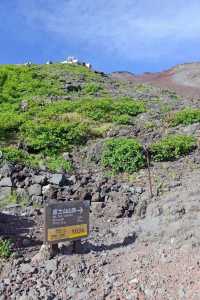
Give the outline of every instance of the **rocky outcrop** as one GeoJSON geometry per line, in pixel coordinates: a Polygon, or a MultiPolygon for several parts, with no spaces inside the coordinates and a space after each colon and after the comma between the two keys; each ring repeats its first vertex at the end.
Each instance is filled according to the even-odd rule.
{"type": "Polygon", "coordinates": [[[102,175],[96,176],[98,175],[87,172],[80,174],[73,175],[64,173],[51,173],[47,171],[35,170],[18,165],[3,164],[0,169],[0,201],[14,193],[20,200],[26,199],[29,205],[41,205],[50,200],[64,201],[65,200],[88,200],[92,203],[91,207],[96,214],[102,213],[109,218],[131,217],[133,215],[138,204],[140,195],[144,192],[144,190],[135,186],[117,182],[102,175]]]}

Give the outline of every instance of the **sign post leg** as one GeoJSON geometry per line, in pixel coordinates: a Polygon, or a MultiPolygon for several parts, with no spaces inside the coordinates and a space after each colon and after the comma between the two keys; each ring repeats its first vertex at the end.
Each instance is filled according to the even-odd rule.
{"type": "Polygon", "coordinates": [[[149,155],[147,155],[147,159],[148,171],[149,182],[150,194],[150,198],[153,198],[153,195],[152,182],[151,174],[150,163],[149,155]]]}
{"type": "Polygon", "coordinates": [[[149,150],[147,146],[145,146],[144,149],[144,153],[146,157],[148,171],[149,187],[150,194],[150,198],[153,198],[153,194],[152,181],[151,171],[150,160],[150,154],[149,150]]]}
{"type": "Polygon", "coordinates": [[[72,251],[75,255],[75,253],[79,253],[81,248],[81,240],[75,240],[77,241],[73,241],[73,247],[72,251]]]}
{"type": "Polygon", "coordinates": [[[50,251],[52,256],[56,256],[57,255],[59,251],[58,244],[54,244],[50,245],[50,251]]]}

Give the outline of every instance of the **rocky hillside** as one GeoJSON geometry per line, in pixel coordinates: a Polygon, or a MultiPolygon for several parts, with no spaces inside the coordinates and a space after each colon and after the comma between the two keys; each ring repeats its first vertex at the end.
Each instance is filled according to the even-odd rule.
{"type": "Polygon", "coordinates": [[[116,72],[112,74],[113,78],[124,80],[128,80],[132,82],[144,84],[151,84],[158,87],[165,89],[172,89],[184,97],[186,97],[189,99],[194,98],[196,99],[200,97],[200,89],[199,85],[200,71],[200,62],[193,62],[195,63],[190,63],[178,65],[168,70],[158,73],[145,73],[139,76],[132,73],[126,72],[116,72]]]}
{"type": "Polygon", "coordinates": [[[180,66],[160,74],[148,74],[138,77],[128,73],[117,73],[110,75],[90,70],[83,66],[61,64],[21,66],[11,65],[0,66],[0,226],[1,233],[0,248],[1,263],[0,268],[0,299],[26,300],[47,299],[150,299],[198,299],[200,290],[199,281],[200,276],[199,261],[199,201],[200,157],[199,152],[200,110],[198,98],[198,64],[180,66]],[[78,253],[73,254],[71,244],[59,244],[60,252],[54,257],[41,245],[43,238],[43,204],[52,200],[60,201],[81,199],[91,201],[90,237],[83,241],[78,253]],[[149,187],[146,148],[149,154],[153,195],[151,195],[149,187]]]}

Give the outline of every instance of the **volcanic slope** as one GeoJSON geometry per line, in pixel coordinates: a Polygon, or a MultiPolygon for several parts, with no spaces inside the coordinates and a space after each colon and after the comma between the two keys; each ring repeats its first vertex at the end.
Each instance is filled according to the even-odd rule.
{"type": "Polygon", "coordinates": [[[0,66],[0,258],[0,299],[27,300],[57,300],[80,299],[84,300],[125,299],[167,300],[172,299],[199,299],[200,287],[199,247],[200,243],[199,195],[200,165],[199,140],[200,134],[200,106],[198,98],[189,93],[185,97],[183,87],[188,91],[198,90],[198,64],[191,64],[180,66],[159,74],[147,74],[141,77],[120,73],[110,75],[90,70],[82,66],[54,64],[46,65],[17,66],[13,65],[0,66]],[[41,246],[43,239],[44,204],[49,201],[81,200],[90,200],[91,205],[89,237],[83,241],[77,253],[73,253],[71,243],[59,243],[59,253],[52,258],[48,250],[41,246]],[[153,196],[150,194],[146,149],[149,153],[153,196]],[[191,76],[191,68],[196,71],[196,78],[191,76]]]}
{"type": "Polygon", "coordinates": [[[199,84],[200,72],[200,62],[195,62],[193,63],[189,63],[178,65],[168,70],[162,72],[156,73],[145,73],[138,76],[131,73],[125,72],[113,72],[113,78],[129,80],[136,83],[142,83],[151,84],[155,86],[163,88],[172,89],[184,97],[193,98],[200,98],[200,88],[199,84]]]}

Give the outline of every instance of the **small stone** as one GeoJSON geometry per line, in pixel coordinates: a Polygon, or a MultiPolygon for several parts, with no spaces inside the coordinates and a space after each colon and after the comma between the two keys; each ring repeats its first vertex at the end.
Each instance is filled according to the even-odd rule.
{"type": "Polygon", "coordinates": [[[27,111],[28,107],[28,102],[26,100],[22,100],[20,104],[20,107],[23,112],[27,111]]]}
{"type": "Polygon", "coordinates": [[[68,181],[72,183],[73,184],[77,183],[76,182],[76,177],[77,176],[73,175],[72,176],[68,178],[68,181]]]}
{"type": "Polygon", "coordinates": [[[100,202],[100,195],[98,191],[96,194],[95,192],[92,196],[92,200],[90,201],[95,202],[100,202]]]}
{"type": "Polygon", "coordinates": [[[185,296],[186,292],[184,288],[180,288],[178,292],[180,299],[185,299],[185,296]]]}
{"type": "Polygon", "coordinates": [[[10,285],[11,280],[9,278],[5,278],[4,281],[4,282],[6,285],[10,285]]]}
{"type": "Polygon", "coordinates": [[[44,196],[50,199],[56,199],[57,197],[57,192],[58,188],[54,186],[53,186],[50,184],[47,185],[42,188],[42,192],[43,196],[44,196]]]}
{"type": "Polygon", "coordinates": [[[145,190],[141,187],[136,187],[135,190],[136,193],[139,194],[140,194],[144,193],[145,190]]]}
{"type": "MultiPolygon", "coordinates": [[[[148,288],[146,288],[144,292],[146,294],[144,295],[150,298],[151,296],[152,298],[154,293],[152,292],[154,291],[148,288]]],[[[149,298],[147,298],[147,299],[148,299],[149,298]]]]}
{"type": "Polygon", "coordinates": [[[169,186],[169,189],[171,189],[181,186],[181,182],[179,181],[173,181],[175,182],[171,182],[169,186]]]}
{"type": "Polygon", "coordinates": [[[47,177],[43,175],[35,175],[34,177],[33,175],[32,182],[35,184],[40,184],[44,185],[47,181],[47,177]]]}
{"type": "Polygon", "coordinates": [[[2,177],[7,177],[11,175],[12,171],[12,167],[11,167],[6,163],[5,163],[0,170],[0,175],[2,175],[2,177]]]}
{"type": "Polygon", "coordinates": [[[63,156],[63,159],[67,161],[70,160],[70,154],[68,152],[64,152],[62,156],[63,156]]]}
{"type": "Polygon", "coordinates": [[[50,177],[49,182],[52,184],[61,186],[65,185],[66,181],[66,179],[64,175],[62,174],[54,174],[50,177]]]}
{"type": "Polygon", "coordinates": [[[34,184],[32,185],[28,188],[28,192],[30,196],[34,195],[39,196],[42,194],[42,188],[40,184],[34,184]]]}
{"type": "Polygon", "coordinates": [[[43,186],[42,190],[42,194],[47,194],[49,190],[50,190],[52,186],[49,184],[44,186],[43,186]]]}
{"type": "Polygon", "coordinates": [[[37,269],[29,264],[22,264],[20,267],[20,271],[25,274],[28,273],[29,274],[30,273],[34,273],[36,270],[37,269]]]}
{"type": "Polygon", "coordinates": [[[103,215],[103,209],[105,206],[105,204],[101,202],[92,202],[91,205],[92,212],[98,215],[99,217],[103,215]]]}
{"type": "Polygon", "coordinates": [[[26,177],[24,181],[24,184],[27,188],[30,184],[30,178],[28,177],[26,177]]]}
{"type": "Polygon", "coordinates": [[[133,285],[131,284],[138,284],[139,282],[137,278],[134,278],[130,280],[129,283],[129,284],[133,285]]]}
{"type": "Polygon", "coordinates": [[[40,196],[33,195],[31,199],[32,203],[40,205],[44,204],[43,203],[43,198],[44,197],[40,196]]]}
{"type": "Polygon", "coordinates": [[[52,257],[52,253],[49,246],[44,244],[44,245],[41,246],[40,250],[32,259],[32,263],[40,263],[50,259],[52,257]]]}
{"type": "Polygon", "coordinates": [[[12,187],[12,182],[10,177],[5,177],[7,178],[3,178],[1,181],[0,179],[0,187],[12,187]]]}
{"type": "Polygon", "coordinates": [[[58,263],[57,259],[54,259],[46,261],[45,267],[47,272],[50,273],[48,272],[53,272],[57,270],[58,264],[58,263]]]}

